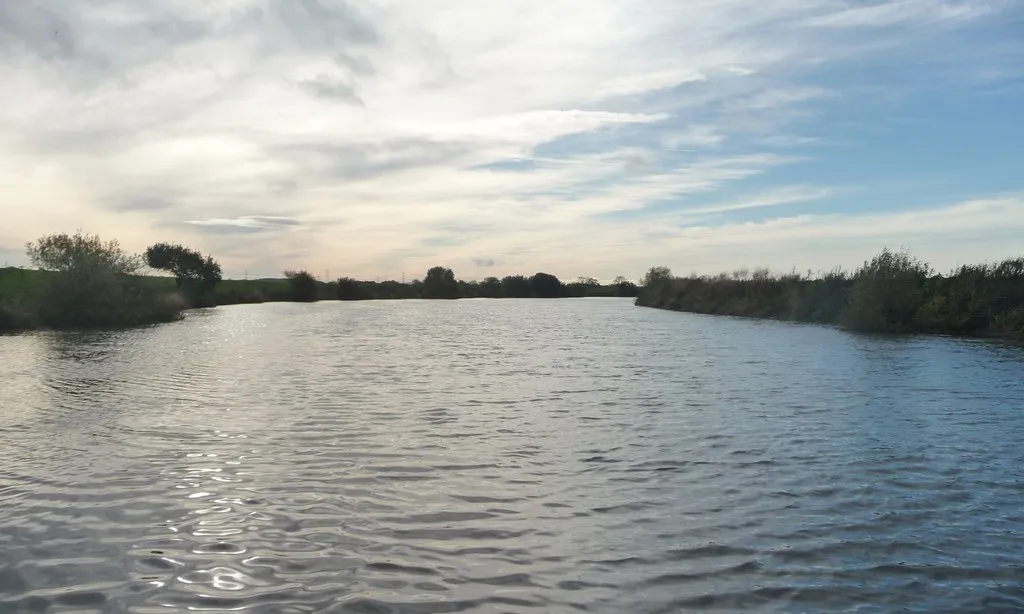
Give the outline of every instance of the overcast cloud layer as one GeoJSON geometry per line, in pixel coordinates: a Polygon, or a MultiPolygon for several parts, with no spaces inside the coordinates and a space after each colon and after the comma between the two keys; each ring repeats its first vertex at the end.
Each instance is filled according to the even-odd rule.
{"type": "Polygon", "coordinates": [[[266,276],[297,266],[333,276],[412,278],[434,264],[451,265],[462,279],[546,270],[561,276],[638,277],[652,264],[705,273],[759,265],[805,270],[857,264],[884,245],[908,247],[940,267],[1024,253],[1024,5],[1014,0],[892,0],[884,3],[831,0],[375,0],[28,0],[0,2],[0,189],[0,260],[24,265],[23,243],[46,233],[84,228],[140,251],[154,241],[175,241],[199,248],[221,260],[229,276],[266,276]]]}

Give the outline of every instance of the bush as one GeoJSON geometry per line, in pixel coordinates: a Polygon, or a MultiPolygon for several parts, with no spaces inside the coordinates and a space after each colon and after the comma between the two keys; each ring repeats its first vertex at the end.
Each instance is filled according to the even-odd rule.
{"type": "Polygon", "coordinates": [[[565,288],[562,282],[555,276],[547,273],[539,272],[530,278],[530,283],[534,295],[540,298],[556,298],[564,296],[565,292],[565,288]]]}
{"type": "Polygon", "coordinates": [[[423,298],[432,299],[455,299],[460,297],[460,288],[452,269],[440,266],[436,266],[429,269],[423,281],[423,298]]]}
{"type": "Polygon", "coordinates": [[[20,305],[13,304],[0,304],[0,333],[21,331],[34,329],[39,325],[34,315],[20,305]]]}
{"type": "Polygon", "coordinates": [[[318,283],[314,276],[307,271],[303,270],[299,271],[285,271],[285,276],[289,282],[291,293],[291,300],[297,302],[314,302],[318,300],[318,283]]]}
{"type": "Polygon", "coordinates": [[[145,255],[147,264],[153,269],[167,271],[174,275],[178,291],[187,296],[193,307],[210,306],[213,302],[211,296],[214,289],[222,279],[222,270],[220,265],[210,257],[180,245],[173,245],[166,243],[158,243],[148,248],[145,255]]]}
{"type": "Polygon", "coordinates": [[[946,276],[933,274],[929,266],[904,251],[896,252],[886,249],[850,276],[838,268],[816,277],[794,273],[775,277],[766,269],[736,271],[731,275],[673,278],[667,268],[657,267],[650,270],[644,280],[645,286],[636,301],[637,305],[701,313],[841,324],[849,330],[892,333],[921,332],[1024,337],[1024,258],[1009,259],[997,264],[963,266],[946,276]]]}
{"type": "Polygon", "coordinates": [[[359,281],[348,277],[344,277],[337,280],[336,287],[337,298],[344,301],[359,300],[364,300],[368,298],[368,294],[359,281]]]}
{"type": "Polygon", "coordinates": [[[895,252],[885,248],[881,253],[865,263],[855,274],[848,308],[842,318],[842,323],[847,329],[865,332],[910,332],[917,328],[915,317],[922,306],[924,286],[931,272],[930,267],[905,251],[895,252]]]}
{"type": "Polygon", "coordinates": [[[84,234],[80,231],[74,235],[60,234],[49,235],[27,245],[27,252],[34,265],[42,269],[55,272],[46,277],[36,311],[41,324],[55,328],[76,328],[130,326],[169,321],[179,318],[185,304],[180,296],[170,297],[156,285],[137,275],[142,265],[141,258],[124,251],[116,241],[102,241],[98,236],[84,234]]]}

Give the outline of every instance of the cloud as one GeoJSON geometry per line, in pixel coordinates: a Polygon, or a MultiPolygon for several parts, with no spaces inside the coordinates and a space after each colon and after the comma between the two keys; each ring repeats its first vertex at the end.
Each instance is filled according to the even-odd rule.
{"type": "MultiPolygon", "coordinates": [[[[230,2],[133,0],[0,2],[0,77],[7,95],[0,109],[0,182],[6,200],[0,244],[17,245],[48,232],[82,228],[118,237],[133,250],[171,237],[223,258],[227,271],[275,274],[289,266],[372,277],[448,261],[498,274],[548,269],[562,276],[636,274],[663,258],[681,258],[701,244],[696,260],[713,267],[752,257],[789,259],[792,244],[811,245],[785,233],[857,227],[862,214],[844,187],[854,182],[876,209],[929,210],[953,188],[979,202],[1013,183],[969,168],[967,159],[907,175],[916,197],[886,191],[887,171],[871,165],[873,155],[890,149],[891,116],[944,112],[934,100],[968,101],[983,71],[986,91],[1013,87],[1024,53],[1005,19],[1016,8],[1011,0],[783,0],[752,4],[745,0],[690,3],[633,0],[473,3],[454,0],[234,0],[230,2]],[[739,241],[715,255],[712,247],[729,236],[739,241]]],[[[967,139],[942,135],[966,122],[950,115],[951,122],[935,122],[934,141],[960,153],[967,139]]],[[[817,258],[840,255],[839,240],[822,241],[817,258]]],[[[989,253],[960,233],[961,255],[989,253]]],[[[942,210],[938,218],[960,220],[964,214],[942,210]]],[[[987,224],[1001,219],[986,208],[987,224]]]]}
{"type": "Polygon", "coordinates": [[[159,197],[143,196],[127,196],[115,200],[112,208],[116,211],[125,213],[134,212],[153,212],[167,210],[174,207],[174,202],[169,199],[159,197]]]}
{"type": "Polygon", "coordinates": [[[699,72],[684,68],[685,69],[666,70],[657,72],[641,73],[616,78],[598,87],[594,95],[597,99],[614,96],[623,96],[641,94],[676,86],[686,83],[702,82],[707,80],[706,76],[699,72]]]}
{"type": "Polygon", "coordinates": [[[300,221],[293,218],[273,216],[243,216],[234,218],[216,218],[197,220],[190,220],[183,223],[198,228],[199,232],[215,234],[246,234],[277,230],[281,230],[300,225],[300,221]]]}
{"type": "Polygon", "coordinates": [[[325,74],[320,74],[313,78],[299,81],[298,86],[315,98],[362,105],[363,101],[357,94],[353,86],[342,79],[325,74]]]}
{"type": "Polygon", "coordinates": [[[714,125],[691,125],[681,130],[668,133],[663,136],[661,141],[664,146],[671,149],[690,147],[716,147],[725,142],[726,136],[720,133],[714,125]]]}
{"type": "Polygon", "coordinates": [[[816,16],[806,21],[807,25],[835,28],[848,28],[853,27],[864,28],[890,26],[918,22],[933,22],[969,19],[992,13],[994,9],[991,4],[966,2],[951,2],[943,0],[899,0],[858,6],[850,3],[849,8],[816,16]]]}
{"type": "Polygon", "coordinates": [[[819,87],[797,87],[793,88],[774,88],[758,92],[746,99],[735,102],[733,107],[749,110],[760,110],[776,108],[835,96],[835,94],[819,87]]]}

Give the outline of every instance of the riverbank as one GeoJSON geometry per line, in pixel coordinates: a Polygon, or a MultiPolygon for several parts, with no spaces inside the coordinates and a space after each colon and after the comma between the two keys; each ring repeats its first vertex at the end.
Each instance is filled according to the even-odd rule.
{"type": "Polygon", "coordinates": [[[639,306],[714,315],[723,315],[839,325],[847,330],[863,332],[941,334],[987,337],[1024,338],[1024,258],[1008,259],[996,264],[965,265],[947,274],[936,274],[930,266],[907,253],[885,250],[853,273],[836,270],[821,275],[774,275],[763,269],[753,272],[739,271],[730,275],[675,277],[665,268],[652,268],[635,303],[639,306]]]}
{"type": "MultiPolygon", "coordinates": [[[[107,278],[105,288],[96,292],[109,294],[113,292],[147,298],[135,302],[134,310],[140,312],[137,317],[123,312],[114,315],[115,305],[124,301],[101,301],[100,309],[112,312],[109,318],[91,316],[88,320],[99,324],[82,325],[85,319],[70,317],[73,312],[81,310],[81,304],[54,305],[53,284],[75,280],[68,273],[16,268],[0,268],[0,333],[50,328],[89,328],[99,326],[119,327],[172,321],[180,317],[183,310],[195,308],[274,302],[302,302],[340,300],[396,300],[432,298],[429,285],[417,279],[407,283],[396,281],[364,281],[346,278],[330,282],[319,281],[301,272],[289,278],[244,280],[225,279],[199,298],[189,298],[181,291],[173,277],[139,275],[119,277],[114,285],[107,278]],[[153,306],[162,308],[157,313],[153,306]]],[[[503,279],[492,278],[479,282],[455,281],[447,298],[551,298],[636,296],[640,290],[636,285],[621,279],[616,283],[602,284],[588,278],[565,284],[547,273],[530,276],[510,276],[503,279]]],[[[77,293],[96,294],[79,287],[77,293]]],[[[78,287],[92,283],[84,280],[78,287]]]]}

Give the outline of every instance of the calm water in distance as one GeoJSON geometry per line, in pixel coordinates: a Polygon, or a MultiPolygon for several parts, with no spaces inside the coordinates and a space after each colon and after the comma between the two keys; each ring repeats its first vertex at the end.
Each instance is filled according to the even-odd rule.
{"type": "Polygon", "coordinates": [[[857,336],[829,328],[691,315],[633,307],[628,299],[547,300],[243,305],[191,313],[183,322],[138,330],[94,333],[36,333],[0,339],[0,612],[169,612],[188,611],[416,613],[567,612],[640,613],[701,611],[1024,612],[1024,349],[989,342],[857,336]]]}

